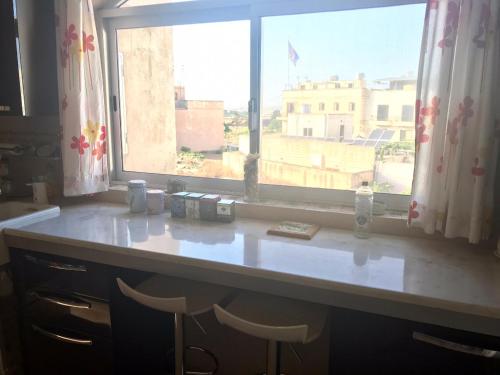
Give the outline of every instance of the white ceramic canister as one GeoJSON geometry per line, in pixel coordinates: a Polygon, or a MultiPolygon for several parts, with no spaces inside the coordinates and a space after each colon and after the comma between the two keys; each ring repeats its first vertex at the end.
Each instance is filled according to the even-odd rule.
{"type": "Polygon", "coordinates": [[[146,181],[142,180],[130,180],[128,183],[128,188],[127,203],[129,204],[130,212],[133,213],[140,213],[145,212],[147,208],[146,197],[146,181]]]}
{"type": "Polygon", "coordinates": [[[163,191],[161,190],[157,190],[151,189],[153,190],[148,190],[146,194],[147,196],[147,203],[148,213],[151,214],[160,214],[164,212],[165,200],[165,195],[163,191]]]}

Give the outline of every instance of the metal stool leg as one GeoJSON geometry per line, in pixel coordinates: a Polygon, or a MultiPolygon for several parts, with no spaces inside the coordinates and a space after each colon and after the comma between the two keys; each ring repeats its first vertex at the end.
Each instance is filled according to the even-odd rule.
{"type": "Polygon", "coordinates": [[[267,346],[267,370],[266,375],[280,375],[281,365],[280,367],[281,361],[281,344],[279,341],[269,340],[267,346]]]}
{"type": "Polygon", "coordinates": [[[175,375],[183,375],[184,371],[183,369],[184,359],[184,320],[183,314],[176,313],[175,316],[175,375]]]}

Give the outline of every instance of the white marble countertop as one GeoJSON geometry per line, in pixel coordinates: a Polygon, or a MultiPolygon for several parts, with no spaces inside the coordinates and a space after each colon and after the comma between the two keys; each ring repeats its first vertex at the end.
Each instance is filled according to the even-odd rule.
{"type": "MultiPolygon", "coordinates": [[[[401,237],[375,234],[368,240],[356,239],[350,231],[322,228],[311,241],[270,236],[265,233],[272,223],[241,218],[230,224],[171,219],[168,214],[153,216],[128,214],[127,206],[101,202],[66,207],[61,210],[60,216],[18,229],[5,229],[6,244],[19,247],[20,241],[39,241],[80,248],[61,255],[93,260],[91,256],[83,257],[83,249],[91,249],[94,257],[104,253],[107,260],[119,257],[153,261],[156,265],[152,271],[159,272],[162,264],[174,264],[178,266],[193,266],[199,269],[239,275],[269,283],[273,281],[299,289],[306,288],[305,296],[298,297],[318,302],[313,293],[327,291],[357,297],[360,305],[346,306],[410,319],[425,307],[428,314],[457,313],[457,320],[469,317],[488,319],[500,325],[500,260],[493,256],[492,250],[474,247],[463,242],[401,237]],[[405,304],[405,313],[396,313],[390,309],[398,304],[405,304]],[[368,305],[363,308],[363,298],[370,298],[368,305]],[[370,308],[374,301],[382,306],[370,308]]],[[[345,307],[344,299],[332,294],[322,298],[321,302],[345,307]]],[[[453,327],[474,330],[465,323],[449,323],[453,327]]],[[[483,332],[490,329],[477,328],[480,332],[500,335],[500,329],[496,332],[483,332]]],[[[430,319],[417,317],[416,320],[434,322],[430,319]]],[[[144,268],[145,263],[137,261],[138,268],[144,268]]],[[[446,324],[446,317],[434,323],[446,324]]],[[[134,262],[129,260],[130,268],[135,268],[134,262]]]]}

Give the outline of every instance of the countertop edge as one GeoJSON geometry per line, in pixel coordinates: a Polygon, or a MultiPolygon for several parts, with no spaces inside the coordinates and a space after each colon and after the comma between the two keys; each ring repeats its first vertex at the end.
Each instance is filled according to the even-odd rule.
{"type": "MultiPolygon", "coordinates": [[[[471,316],[475,316],[492,319],[500,320],[500,309],[486,307],[458,302],[451,302],[446,300],[372,287],[357,286],[349,284],[280,272],[229,264],[213,261],[197,259],[179,255],[162,254],[140,249],[133,249],[94,242],[35,233],[19,229],[6,228],[3,232],[5,240],[8,246],[13,246],[16,238],[26,240],[48,242],[100,251],[112,254],[164,262],[234,274],[243,274],[248,277],[297,285],[310,288],[342,293],[362,297],[366,297],[384,301],[414,305],[427,308],[438,309],[471,316]]],[[[79,258],[77,253],[70,253],[64,256],[79,258]]]]}

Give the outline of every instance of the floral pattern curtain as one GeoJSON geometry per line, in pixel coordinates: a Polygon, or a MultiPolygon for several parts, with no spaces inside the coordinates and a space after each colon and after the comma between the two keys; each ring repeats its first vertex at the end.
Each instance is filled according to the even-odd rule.
{"type": "Polygon", "coordinates": [[[423,37],[416,108],[416,159],[412,194],[408,220],[410,225],[423,228],[427,233],[442,232],[447,238],[466,237],[473,244],[489,236],[493,212],[494,180],[500,140],[499,92],[500,82],[498,71],[500,65],[499,0],[428,0],[425,24],[423,37]]]}
{"type": "Polygon", "coordinates": [[[61,132],[61,144],[64,180],[64,196],[73,196],[94,193],[107,190],[109,184],[106,151],[107,153],[107,128],[105,124],[105,111],[101,65],[92,4],[91,0],[55,0],[57,46],[58,52],[58,74],[61,132]]]}

